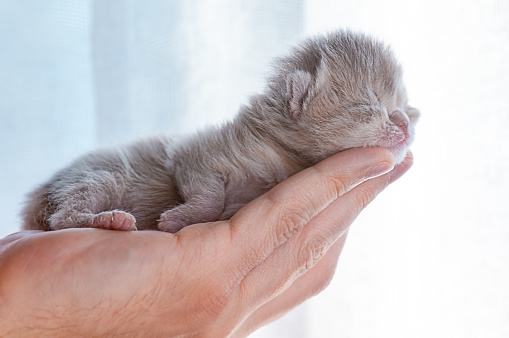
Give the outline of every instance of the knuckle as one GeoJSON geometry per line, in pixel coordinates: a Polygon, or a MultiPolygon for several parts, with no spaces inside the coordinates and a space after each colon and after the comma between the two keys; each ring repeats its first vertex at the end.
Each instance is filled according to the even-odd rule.
{"type": "Polygon", "coordinates": [[[275,219],[275,234],[278,245],[279,245],[285,242],[304,227],[311,218],[308,208],[309,208],[310,203],[305,196],[287,196],[287,198],[281,194],[269,193],[267,195],[268,214],[274,215],[275,219]]]}
{"type": "Polygon", "coordinates": [[[355,205],[357,209],[357,210],[361,210],[365,208],[374,198],[376,193],[371,190],[361,186],[358,188],[355,200],[355,205]]]}
{"type": "Polygon", "coordinates": [[[336,199],[347,191],[346,183],[340,178],[336,176],[331,175],[322,171],[319,167],[311,167],[316,169],[317,174],[323,179],[327,191],[332,194],[331,199],[336,199]]]}
{"type": "Polygon", "coordinates": [[[326,236],[321,236],[317,234],[314,234],[304,241],[297,253],[298,257],[297,258],[298,266],[305,271],[309,270],[315,266],[319,260],[323,257],[330,247],[332,245],[329,241],[326,236]]]}
{"type": "Polygon", "coordinates": [[[202,312],[205,317],[212,322],[219,318],[226,308],[230,302],[232,298],[231,293],[226,291],[221,288],[205,288],[200,294],[196,301],[197,303],[197,308],[202,312]]]}
{"type": "Polygon", "coordinates": [[[272,190],[265,194],[265,203],[270,206],[270,213],[277,216],[276,229],[276,237],[279,244],[283,243],[304,227],[316,213],[320,212],[326,205],[345,193],[347,188],[344,182],[341,178],[327,174],[323,170],[316,166],[307,169],[307,176],[313,176],[313,185],[311,193],[301,192],[290,192],[283,190],[272,190]]]}
{"type": "Polygon", "coordinates": [[[298,211],[290,209],[283,205],[280,208],[280,215],[278,224],[277,235],[278,242],[283,242],[287,240],[302,229],[309,220],[309,216],[306,212],[304,208],[299,209],[298,211]]]}
{"type": "Polygon", "coordinates": [[[327,180],[333,188],[333,192],[334,196],[331,197],[336,200],[339,196],[343,195],[346,191],[346,186],[345,184],[340,178],[332,176],[327,176],[327,180]]]}

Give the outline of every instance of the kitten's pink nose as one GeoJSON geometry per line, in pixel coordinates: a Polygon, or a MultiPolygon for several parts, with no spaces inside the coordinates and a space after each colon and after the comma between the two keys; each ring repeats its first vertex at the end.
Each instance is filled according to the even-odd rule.
{"type": "Polygon", "coordinates": [[[406,133],[408,132],[409,120],[408,115],[403,112],[400,110],[396,110],[391,114],[390,119],[395,125],[399,127],[406,133]]]}

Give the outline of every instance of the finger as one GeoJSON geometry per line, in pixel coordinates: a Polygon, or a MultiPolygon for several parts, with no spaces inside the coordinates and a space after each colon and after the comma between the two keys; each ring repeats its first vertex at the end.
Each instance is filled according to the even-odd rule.
{"type": "Polygon", "coordinates": [[[268,192],[241,209],[230,221],[232,243],[235,243],[231,257],[240,274],[244,275],[265,259],[276,249],[301,230],[304,225],[335,200],[362,182],[390,171],[393,167],[394,159],[390,151],[382,148],[358,148],[339,153],[319,163],[313,167],[304,170],[284,181],[268,192]]]}
{"type": "MultiPolygon", "coordinates": [[[[412,166],[413,155],[409,152],[404,162],[398,164],[390,174],[372,181],[364,183],[345,195],[341,197],[310,221],[307,227],[303,229],[301,234],[292,239],[273,253],[271,257],[250,273],[244,282],[245,288],[252,289],[248,284],[251,277],[256,285],[264,285],[265,289],[255,296],[260,299],[264,296],[269,298],[274,297],[273,290],[278,290],[283,293],[264,305],[254,313],[246,323],[247,328],[256,322],[253,318],[267,322],[271,322],[271,317],[280,311],[286,311],[296,306],[308,298],[322,291],[332,279],[339,254],[343,246],[349,226],[358,214],[387,184],[395,181],[394,177],[399,178],[412,166]],[[273,283],[262,283],[256,282],[256,274],[263,270],[272,272],[276,271],[280,272],[282,278],[278,280],[274,278],[273,283]],[[345,211],[352,210],[352,206],[343,206],[344,201],[354,202],[357,208],[356,212],[345,215],[345,211]],[[288,281],[288,276],[295,278],[295,272],[309,269],[294,282],[288,281]],[[309,246],[312,241],[319,241],[318,250],[302,249],[309,246]],[[327,252],[322,259],[311,254],[317,251],[327,252]],[[328,224],[334,224],[335,221],[337,226],[332,227],[333,231],[326,229],[328,224]],[[289,264],[281,264],[280,261],[289,262],[298,262],[293,266],[289,264]],[[361,197],[356,200],[351,198],[354,192],[361,197]],[[336,236],[340,236],[328,250],[329,243],[334,241],[336,236]],[[291,283],[290,287],[286,291],[284,286],[291,283]],[[334,220],[343,220],[342,225],[334,220]],[[286,272],[280,270],[288,268],[286,272]],[[299,290],[294,294],[292,290],[299,290]],[[330,237],[327,241],[327,232],[330,237]],[[293,249],[288,249],[291,245],[293,249]]],[[[267,281],[274,277],[274,273],[269,272],[268,275],[258,276],[262,280],[267,281]]]]}
{"type": "Polygon", "coordinates": [[[277,296],[252,311],[234,332],[233,337],[245,337],[260,328],[280,318],[291,310],[322,290],[329,284],[335,272],[339,256],[344,246],[347,235],[346,232],[331,248],[324,258],[312,269],[300,277],[287,289],[277,296]]]}
{"type": "Polygon", "coordinates": [[[409,151],[403,161],[397,165],[395,167],[391,172],[389,176],[389,184],[393,183],[395,181],[405,174],[410,168],[413,164],[413,155],[411,151],[409,151]]]}
{"type": "Polygon", "coordinates": [[[281,293],[293,283],[295,279],[311,270],[336,242],[348,229],[361,210],[365,208],[388,183],[388,175],[365,182],[340,197],[314,218],[310,222],[298,235],[293,237],[286,243],[274,251],[271,256],[246,275],[242,283],[242,289],[249,290],[245,294],[247,304],[262,304],[281,293]]]}

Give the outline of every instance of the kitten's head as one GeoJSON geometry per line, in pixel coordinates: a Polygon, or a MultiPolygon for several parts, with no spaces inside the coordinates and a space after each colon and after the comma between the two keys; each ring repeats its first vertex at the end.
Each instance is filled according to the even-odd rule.
{"type": "Polygon", "coordinates": [[[294,50],[291,55],[278,60],[276,64],[276,75],[271,79],[269,92],[273,102],[278,101],[284,112],[282,123],[287,132],[281,133],[281,140],[293,148],[312,162],[316,162],[337,152],[355,147],[378,146],[392,149],[398,163],[402,161],[414,137],[414,127],[420,114],[418,110],[408,105],[406,91],[403,85],[401,68],[388,47],[367,36],[346,31],[340,31],[329,35],[309,40],[294,50]]]}

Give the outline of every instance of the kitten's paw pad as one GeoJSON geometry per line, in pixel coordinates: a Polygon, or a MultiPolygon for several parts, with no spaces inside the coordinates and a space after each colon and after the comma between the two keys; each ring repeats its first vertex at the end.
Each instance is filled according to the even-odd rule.
{"type": "Polygon", "coordinates": [[[159,221],[158,225],[158,229],[166,232],[175,233],[181,229],[188,225],[183,219],[183,215],[176,210],[169,210],[162,214],[159,221]]]}
{"type": "Polygon", "coordinates": [[[135,217],[128,213],[123,211],[114,210],[100,213],[94,216],[92,223],[92,227],[113,230],[129,231],[133,231],[137,230],[135,223],[136,223],[135,217]]]}

